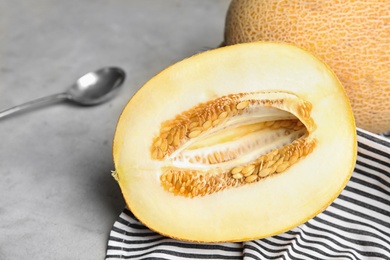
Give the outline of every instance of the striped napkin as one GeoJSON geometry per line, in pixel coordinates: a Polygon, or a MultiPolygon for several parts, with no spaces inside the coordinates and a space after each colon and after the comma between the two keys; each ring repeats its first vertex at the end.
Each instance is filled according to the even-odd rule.
{"type": "Polygon", "coordinates": [[[347,186],[339,196],[326,210],[307,222],[285,233],[273,237],[240,243],[201,244],[179,241],[162,236],[150,230],[139,222],[128,209],[124,209],[113,226],[108,241],[106,259],[246,259],[336,259],[340,260],[385,259],[390,259],[390,139],[358,129],[358,152],[357,163],[353,174],[347,186]]]}

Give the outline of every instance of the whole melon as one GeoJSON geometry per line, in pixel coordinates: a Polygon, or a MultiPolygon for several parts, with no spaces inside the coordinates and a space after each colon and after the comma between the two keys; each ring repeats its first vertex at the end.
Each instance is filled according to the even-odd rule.
{"type": "MultiPolygon", "coordinates": [[[[225,45],[257,41],[281,41],[295,44],[315,54],[331,67],[343,85],[350,100],[358,127],[377,133],[390,131],[390,1],[347,0],[339,1],[317,0],[232,0],[227,13],[225,28],[225,45]]],[[[337,111],[334,112],[337,117],[337,111]]]]}

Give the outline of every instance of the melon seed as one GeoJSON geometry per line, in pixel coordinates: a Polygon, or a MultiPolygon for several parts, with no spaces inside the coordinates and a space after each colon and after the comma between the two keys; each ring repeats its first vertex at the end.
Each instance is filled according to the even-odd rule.
{"type": "Polygon", "coordinates": [[[236,179],[240,179],[244,177],[243,176],[241,173],[235,173],[237,174],[233,174],[232,177],[232,178],[236,179]]]}
{"type": "Polygon", "coordinates": [[[218,119],[224,119],[228,116],[228,112],[227,111],[223,111],[225,112],[220,113],[218,117],[218,119]]]}
{"type": "Polygon", "coordinates": [[[188,136],[190,137],[188,138],[194,138],[200,135],[202,132],[201,130],[194,130],[190,132],[188,136]]]}
{"type": "Polygon", "coordinates": [[[212,125],[212,122],[213,121],[209,120],[205,122],[205,124],[204,122],[202,126],[204,130],[205,130],[209,129],[212,125]]]}
{"type": "Polygon", "coordinates": [[[289,162],[285,162],[281,163],[278,167],[277,165],[276,172],[279,173],[280,173],[286,170],[289,166],[289,162]]]}
{"type": "Polygon", "coordinates": [[[242,172],[243,176],[247,177],[251,175],[252,175],[252,174],[254,171],[256,166],[252,164],[246,166],[242,169],[241,174],[242,172]]]}
{"type": "Polygon", "coordinates": [[[240,173],[242,171],[243,167],[239,166],[234,168],[231,170],[232,175],[233,174],[240,173]]]}
{"type": "Polygon", "coordinates": [[[247,177],[246,176],[245,181],[246,183],[250,183],[255,181],[257,179],[257,175],[251,175],[247,177]]]}
{"type": "Polygon", "coordinates": [[[236,107],[237,110],[241,110],[245,108],[249,105],[250,102],[248,101],[244,101],[239,103],[238,103],[236,107]]]}
{"type": "Polygon", "coordinates": [[[270,168],[266,168],[264,169],[263,169],[258,173],[259,177],[263,178],[268,176],[271,172],[271,169],[270,168]]]}

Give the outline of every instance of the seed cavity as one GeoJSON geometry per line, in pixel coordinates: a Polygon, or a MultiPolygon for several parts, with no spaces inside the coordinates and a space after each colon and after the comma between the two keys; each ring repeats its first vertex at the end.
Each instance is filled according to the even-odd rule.
{"type": "Polygon", "coordinates": [[[190,198],[207,195],[227,189],[258,182],[275,174],[281,174],[304,158],[314,150],[316,141],[309,135],[315,128],[314,120],[310,117],[312,104],[288,92],[258,92],[235,94],[221,97],[199,105],[163,123],[151,146],[151,158],[163,162],[160,180],[163,188],[175,195],[185,196],[190,198]]]}

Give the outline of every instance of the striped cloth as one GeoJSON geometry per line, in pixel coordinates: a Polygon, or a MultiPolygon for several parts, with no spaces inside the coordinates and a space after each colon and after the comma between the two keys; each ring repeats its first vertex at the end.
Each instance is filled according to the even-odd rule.
{"type": "Polygon", "coordinates": [[[114,224],[109,237],[106,256],[106,260],[119,259],[250,259],[334,259],[340,260],[390,259],[390,141],[385,137],[358,130],[358,154],[357,163],[353,174],[347,186],[335,201],[323,212],[307,222],[283,234],[267,238],[241,243],[204,244],[179,241],[162,236],[150,230],[139,222],[129,210],[125,209],[114,224]]]}

